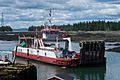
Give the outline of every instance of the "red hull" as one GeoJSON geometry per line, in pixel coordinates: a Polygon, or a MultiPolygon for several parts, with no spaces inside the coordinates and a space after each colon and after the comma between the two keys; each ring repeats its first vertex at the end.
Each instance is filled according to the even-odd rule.
{"type": "MultiPolygon", "coordinates": [[[[78,66],[80,61],[80,59],[70,59],[56,58],[52,58],[41,56],[34,55],[30,54],[28,55],[25,53],[17,52],[16,55],[17,56],[31,59],[44,62],[47,63],[48,63],[60,66],[72,66],[70,67],[78,66]]],[[[14,50],[13,53],[14,55],[14,50]]]]}

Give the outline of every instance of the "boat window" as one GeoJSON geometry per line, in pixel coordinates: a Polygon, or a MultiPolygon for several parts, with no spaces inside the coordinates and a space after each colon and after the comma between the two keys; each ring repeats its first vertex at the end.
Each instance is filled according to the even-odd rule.
{"type": "Polygon", "coordinates": [[[45,57],[47,55],[45,52],[45,57]]]}
{"type": "Polygon", "coordinates": [[[40,50],[37,50],[37,54],[39,51],[40,50]]]}
{"type": "Polygon", "coordinates": [[[44,43],[44,46],[47,47],[52,46],[50,44],[44,43]]]}
{"type": "Polygon", "coordinates": [[[22,47],[31,47],[32,46],[34,41],[32,40],[34,39],[21,39],[20,42],[19,46],[20,45],[22,47]]]}
{"type": "Polygon", "coordinates": [[[22,49],[17,49],[18,52],[22,52],[22,49]]]}
{"type": "Polygon", "coordinates": [[[68,50],[69,44],[69,43],[66,39],[65,48],[67,48],[68,50]]]}

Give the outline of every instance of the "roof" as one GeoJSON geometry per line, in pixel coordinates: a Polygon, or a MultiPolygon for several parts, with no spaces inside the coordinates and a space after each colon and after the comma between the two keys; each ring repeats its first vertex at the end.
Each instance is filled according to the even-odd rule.
{"type": "Polygon", "coordinates": [[[48,79],[49,80],[74,80],[74,77],[69,74],[65,73],[59,73],[61,74],[56,74],[56,75],[48,79]]]}

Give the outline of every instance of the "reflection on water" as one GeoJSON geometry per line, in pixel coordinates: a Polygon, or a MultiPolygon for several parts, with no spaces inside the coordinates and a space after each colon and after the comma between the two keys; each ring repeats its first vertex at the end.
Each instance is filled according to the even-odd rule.
{"type": "Polygon", "coordinates": [[[75,78],[81,80],[104,80],[105,75],[104,75],[106,71],[106,68],[104,67],[81,67],[72,69],[70,68],[71,69],[66,69],[66,71],[70,74],[71,72],[72,76],[73,74],[75,78]]]}

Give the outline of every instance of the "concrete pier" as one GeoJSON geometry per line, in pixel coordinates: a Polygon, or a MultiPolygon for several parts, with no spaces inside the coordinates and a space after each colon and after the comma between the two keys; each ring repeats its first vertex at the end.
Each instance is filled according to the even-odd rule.
{"type": "Polygon", "coordinates": [[[80,65],[87,65],[91,66],[94,65],[98,65],[98,66],[102,64],[105,64],[106,62],[106,58],[104,57],[105,53],[105,42],[102,40],[88,40],[86,41],[80,41],[80,58],[81,56],[80,61],[80,65]]]}

